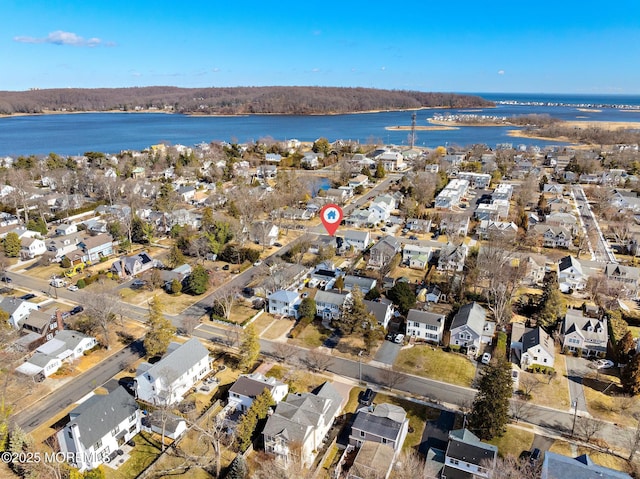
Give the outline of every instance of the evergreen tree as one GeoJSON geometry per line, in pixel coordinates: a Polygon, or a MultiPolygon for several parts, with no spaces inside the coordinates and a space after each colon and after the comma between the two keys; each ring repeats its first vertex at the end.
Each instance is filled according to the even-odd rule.
{"type": "Polygon", "coordinates": [[[6,256],[14,258],[19,257],[20,253],[21,245],[20,239],[17,233],[13,232],[9,232],[4,239],[4,250],[6,256]]]}
{"type": "Polygon", "coordinates": [[[264,421],[268,414],[269,408],[275,404],[269,391],[265,389],[266,390],[255,398],[251,406],[241,418],[236,430],[236,445],[240,451],[245,451],[253,441],[256,431],[260,431],[263,427],[259,423],[264,421]]]}
{"type": "Polygon", "coordinates": [[[168,259],[169,265],[173,268],[183,265],[186,261],[186,260],[184,255],[176,243],[174,242],[170,250],[168,259]]]}
{"type": "Polygon", "coordinates": [[[632,332],[629,329],[622,338],[618,342],[616,345],[616,350],[619,363],[627,363],[632,355],[635,354],[635,350],[636,344],[635,344],[632,332]]]}
{"type": "Polygon", "coordinates": [[[342,317],[338,325],[339,329],[345,334],[348,335],[362,331],[362,324],[370,314],[367,310],[364,301],[364,297],[360,289],[357,285],[352,288],[350,297],[345,302],[342,313],[342,317]]]}
{"type": "Polygon", "coordinates": [[[209,277],[207,272],[203,265],[196,265],[193,269],[186,282],[187,290],[190,294],[195,295],[199,295],[204,293],[208,290],[209,284],[209,277]]]}
{"type": "Polygon", "coordinates": [[[386,173],[383,166],[381,162],[378,162],[376,168],[375,175],[374,175],[376,179],[381,179],[385,177],[386,175],[386,173]]]}
{"type": "Polygon", "coordinates": [[[342,275],[337,277],[334,284],[334,288],[339,290],[340,294],[341,293],[345,286],[344,281],[344,275],[343,277],[342,275]]]}
{"type": "Polygon", "coordinates": [[[162,304],[158,297],[154,297],[149,304],[149,313],[147,323],[149,330],[145,336],[144,343],[144,347],[146,352],[149,357],[159,356],[165,353],[172,339],[176,332],[175,326],[164,316],[162,304]]]}
{"type": "Polygon", "coordinates": [[[248,476],[248,472],[246,462],[243,455],[238,454],[232,462],[228,473],[225,479],[246,479],[248,476]]]}
{"type": "Polygon", "coordinates": [[[171,290],[172,294],[176,294],[176,295],[182,292],[182,284],[180,280],[176,278],[174,278],[171,283],[171,290]]]}
{"type": "Polygon", "coordinates": [[[621,370],[621,382],[625,393],[636,396],[640,391],[640,354],[637,354],[632,357],[627,365],[621,370]]]}
{"type": "Polygon", "coordinates": [[[544,281],[541,310],[539,315],[539,319],[544,327],[549,327],[554,326],[559,318],[563,316],[566,312],[566,306],[563,298],[560,292],[556,274],[553,272],[546,275],[544,281]]]}
{"type": "Polygon", "coordinates": [[[245,371],[251,368],[259,356],[260,350],[259,338],[252,323],[245,330],[243,339],[241,344],[240,351],[241,357],[238,365],[239,369],[245,371]]]}
{"type": "Polygon", "coordinates": [[[472,410],[469,417],[469,429],[483,440],[489,440],[497,436],[501,436],[505,431],[509,412],[509,400],[512,394],[511,365],[505,358],[501,358],[494,364],[487,365],[481,373],[478,391],[473,403],[472,410]]]}
{"type": "Polygon", "coordinates": [[[416,304],[416,296],[409,284],[405,282],[397,282],[387,293],[387,298],[397,305],[401,314],[406,315],[410,309],[414,308],[416,304]]]}
{"type": "Polygon", "coordinates": [[[306,320],[310,322],[315,318],[317,310],[315,300],[311,298],[304,298],[301,302],[298,310],[301,318],[301,320],[306,320]]]}

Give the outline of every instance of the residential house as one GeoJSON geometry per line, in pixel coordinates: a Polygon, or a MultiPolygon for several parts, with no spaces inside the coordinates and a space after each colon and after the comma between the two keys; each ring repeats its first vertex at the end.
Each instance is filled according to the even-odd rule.
{"type": "Polygon", "coordinates": [[[55,231],[55,235],[58,236],[65,236],[77,233],[78,229],[77,230],[77,225],[74,223],[62,223],[56,227],[55,231]]]}
{"type": "Polygon", "coordinates": [[[32,341],[29,345],[29,349],[36,348],[45,342],[51,340],[55,335],[64,330],[64,324],[61,311],[57,310],[53,315],[51,312],[42,311],[38,309],[31,310],[26,318],[20,321],[21,332],[28,335],[35,334],[31,339],[32,341]],[[41,340],[37,342],[35,340],[36,337],[41,340]]]}
{"type": "Polygon", "coordinates": [[[321,317],[325,321],[339,319],[342,313],[342,309],[346,300],[350,293],[341,293],[329,291],[317,291],[315,296],[316,310],[316,314],[321,317]]]}
{"type": "Polygon", "coordinates": [[[370,248],[370,257],[367,265],[375,269],[379,269],[387,265],[400,250],[400,245],[397,239],[393,236],[386,236],[370,248]]]}
{"type": "Polygon", "coordinates": [[[544,247],[555,248],[569,248],[572,243],[572,234],[568,229],[557,226],[550,226],[546,224],[539,224],[534,227],[534,229],[542,238],[542,244],[544,247]]]}
{"type": "Polygon", "coordinates": [[[58,357],[49,355],[44,353],[36,352],[27,360],[18,366],[15,370],[17,372],[33,378],[35,381],[40,382],[54,373],[61,367],[62,362],[58,357]]]}
{"type": "Polygon", "coordinates": [[[632,479],[629,474],[603,466],[594,463],[588,455],[584,454],[574,458],[551,452],[547,450],[544,455],[540,478],[543,479],[632,479]]]}
{"type": "Polygon", "coordinates": [[[461,307],[454,317],[450,329],[450,337],[449,342],[450,346],[463,347],[467,349],[468,354],[475,356],[479,353],[481,344],[490,342],[492,336],[495,329],[495,324],[486,320],[486,311],[482,306],[475,302],[464,305],[461,307]]]}
{"type": "Polygon", "coordinates": [[[190,202],[195,200],[196,192],[196,188],[193,186],[180,186],[176,191],[177,195],[181,198],[182,201],[186,202],[190,202]]]}
{"type": "Polygon", "coordinates": [[[408,431],[409,421],[405,410],[399,406],[387,403],[383,403],[375,406],[374,411],[361,410],[357,412],[353,421],[349,437],[349,444],[353,446],[360,447],[366,442],[374,442],[388,445],[393,448],[395,454],[398,454],[402,447],[408,431]]]}
{"type": "Polygon", "coordinates": [[[270,162],[276,163],[280,163],[282,159],[282,155],[275,153],[266,153],[265,157],[265,161],[270,162]]]}
{"type": "Polygon", "coordinates": [[[377,157],[377,161],[380,162],[385,170],[391,172],[398,171],[404,169],[406,166],[402,153],[395,151],[386,151],[377,157]]]}
{"type": "Polygon", "coordinates": [[[561,331],[561,338],[563,346],[563,351],[574,353],[579,353],[585,357],[604,357],[607,351],[608,335],[607,323],[605,319],[584,317],[581,310],[568,309],[562,324],[561,331]]]}
{"type": "Polygon", "coordinates": [[[468,246],[463,243],[458,245],[449,242],[440,250],[437,269],[441,271],[463,271],[466,257],[468,253],[468,246]]]}
{"type": "Polygon", "coordinates": [[[354,460],[346,475],[346,479],[367,479],[371,478],[388,479],[394,462],[395,452],[390,446],[382,443],[366,441],[362,445],[358,450],[354,460]]]}
{"type": "Polygon", "coordinates": [[[471,188],[475,188],[482,189],[488,188],[491,181],[491,176],[490,174],[470,172],[459,172],[456,178],[468,181],[471,188]]]}
{"type": "Polygon", "coordinates": [[[190,275],[192,271],[192,267],[186,263],[168,271],[164,270],[160,270],[160,273],[164,286],[163,286],[166,291],[171,291],[172,284],[175,279],[181,283],[187,279],[190,275]]]}
{"type": "Polygon", "coordinates": [[[640,212],[640,199],[635,192],[630,191],[626,190],[616,189],[613,194],[611,198],[610,203],[615,207],[621,210],[624,209],[629,210],[635,213],[640,212]]]}
{"type": "Polygon", "coordinates": [[[522,369],[525,370],[541,366],[553,368],[555,357],[555,345],[552,337],[540,327],[532,328],[526,328],[523,323],[512,323],[511,347],[522,369]]]}
{"type": "Polygon", "coordinates": [[[250,232],[251,241],[263,246],[272,246],[278,241],[279,233],[279,227],[272,223],[265,221],[260,221],[251,225],[250,232]]]}
{"type": "Polygon", "coordinates": [[[366,249],[371,242],[371,237],[369,231],[346,230],[345,231],[341,231],[340,236],[344,239],[343,248],[348,249],[352,248],[356,251],[362,251],[366,249]]]}
{"type": "Polygon", "coordinates": [[[8,313],[9,317],[8,322],[16,329],[20,328],[23,320],[29,316],[30,312],[38,309],[39,307],[37,304],[14,297],[3,297],[0,301],[0,309],[8,313]]]}
{"type": "Polygon", "coordinates": [[[72,453],[66,457],[75,458],[71,465],[78,468],[81,472],[95,468],[117,455],[117,450],[141,431],[141,415],[135,399],[121,386],[106,395],[94,395],[80,404],[69,413],[69,421],[64,428],[56,434],[61,453],[72,453]]]}
{"type": "Polygon", "coordinates": [[[233,408],[242,412],[247,411],[252,405],[254,400],[266,390],[270,393],[272,399],[277,404],[285,398],[288,393],[288,385],[272,377],[266,377],[259,373],[253,373],[239,376],[229,390],[229,402],[233,404],[233,408]]]}
{"type": "Polygon", "coordinates": [[[96,338],[89,336],[77,331],[71,330],[60,330],[54,337],[36,349],[36,351],[42,353],[57,357],[62,361],[81,359],[85,352],[93,348],[98,344],[96,338]]]}
{"type": "Polygon", "coordinates": [[[580,262],[573,256],[569,255],[562,258],[558,264],[558,280],[560,289],[562,292],[577,291],[583,290],[586,286],[587,278],[582,269],[580,262]]]}
{"type": "Polygon", "coordinates": [[[577,234],[578,228],[578,221],[576,217],[571,213],[563,212],[557,211],[559,212],[554,212],[546,216],[545,223],[550,226],[559,227],[567,229],[573,235],[577,234]]]}
{"type": "Polygon", "coordinates": [[[344,275],[344,291],[351,291],[356,286],[366,295],[369,291],[375,287],[377,283],[377,279],[362,276],[352,275],[344,275]]]}
{"type": "Polygon", "coordinates": [[[53,262],[61,262],[64,256],[78,249],[78,243],[85,238],[85,233],[76,233],[71,235],[56,237],[49,239],[45,242],[47,250],[51,254],[53,262]]]}
{"type": "Polygon", "coordinates": [[[428,233],[431,229],[432,224],[431,221],[432,220],[424,219],[411,218],[406,221],[405,228],[412,232],[419,233],[428,233]]]}
{"type": "Polygon", "coordinates": [[[133,255],[122,257],[118,260],[114,261],[111,268],[111,271],[117,274],[121,278],[139,275],[157,266],[157,262],[146,252],[144,251],[133,255]]]}
{"type": "Polygon", "coordinates": [[[450,214],[442,217],[439,228],[440,233],[445,233],[449,236],[467,236],[470,222],[469,216],[464,214],[450,214]]]}
{"type": "Polygon", "coordinates": [[[532,254],[516,254],[520,266],[524,268],[524,280],[533,285],[542,284],[546,273],[546,257],[542,255],[532,254]]]}
{"type": "Polygon", "coordinates": [[[493,191],[491,196],[493,201],[498,200],[505,200],[509,201],[513,194],[513,185],[506,183],[499,183],[493,191]]]}
{"type": "Polygon", "coordinates": [[[469,181],[462,179],[452,179],[442,191],[435,197],[435,207],[442,209],[451,209],[454,207],[459,205],[462,199],[466,194],[469,187],[469,181]]]}
{"type": "Polygon", "coordinates": [[[339,205],[343,205],[348,199],[348,194],[346,190],[335,188],[330,188],[325,191],[325,197],[326,199],[339,205]]]}
{"type": "Polygon", "coordinates": [[[455,430],[450,432],[448,445],[445,454],[444,467],[441,474],[442,479],[453,479],[490,478],[495,467],[497,458],[498,449],[496,446],[485,443],[472,433],[466,429],[455,430]]]}
{"type": "Polygon", "coordinates": [[[438,286],[434,284],[430,284],[425,288],[423,288],[418,291],[417,300],[421,302],[430,303],[438,303],[441,299],[445,299],[445,295],[442,294],[442,292],[438,286]]]}
{"type": "Polygon", "coordinates": [[[113,254],[113,239],[111,235],[107,233],[103,233],[96,236],[86,238],[78,243],[78,245],[84,253],[84,262],[99,262],[101,258],[105,257],[105,258],[113,254]]]}
{"type": "Polygon", "coordinates": [[[299,313],[298,309],[302,300],[299,294],[296,292],[285,290],[279,290],[268,296],[268,312],[275,315],[279,315],[287,317],[292,317],[296,319],[299,317],[299,313]]]}
{"type": "Polygon", "coordinates": [[[289,394],[285,401],[281,401],[276,407],[274,413],[268,418],[262,433],[266,453],[273,455],[284,464],[288,464],[291,459],[291,455],[295,454],[303,465],[308,466],[313,463],[315,456],[321,447],[323,439],[331,427],[340,410],[343,399],[336,389],[330,383],[326,382],[311,393],[289,394]]]}
{"type": "Polygon", "coordinates": [[[562,184],[552,183],[545,183],[543,186],[543,193],[549,193],[557,195],[562,195],[564,192],[564,187],[562,184]]]}
{"type": "Polygon", "coordinates": [[[166,353],[161,360],[153,364],[143,363],[138,367],[135,380],[136,397],[141,400],[153,404],[174,404],[182,401],[187,392],[199,381],[211,372],[209,352],[197,338],[193,338],[182,344],[175,342],[170,343],[166,353]]]}
{"type": "Polygon", "coordinates": [[[22,260],[32,259],[45,253],[47,250],[45,242],[41,239],[37,238],[23,237],[21,240],[20,256],[22,260]]]}
{"type": "Polygon", "coordinates": [[[348,186],[354,189],[360,186],[364,187],[368,186],[369,181],[368,176],[363,174],[360,174],[350,179],[348,183],[348,186]]]}
{"type": "Polygon", "coordinates": [[[502,238],[510,240],[514,240],[518,231],[518,227],[512,222],[505,222],[486,220],[482,220],[478,227],[478,235],[481,239],[494,238],[502,238]]]}
{"type": "Polygon", "coordinates": [[[187,424],[185,420],[173,414],[170,413],[165,416],[157,414],[149,414],[143,417],[141,421],[141,429],[146,432],[153,433],[160,435],[164,435],[165,439],[168,438],[174,440],[174,441],[183,435],[187,430],[187,424]]]}
{"type": "Polygon", "coordinates": [[[444,330],[445,316],[441,314],[428,312],[415,309],[410,309],[407,315],[406,330],[406,335],[412,337],[418,340],[422,340],[438,344],[442,342],[444,330]]]}
{"type": "Polygon", "coordinates": [[[426,254],[422,254],[415,256],[411,256],[409,260],[409,267],[412,269],[416,269],[423,270],[427,269],[430,260],[430,256],[426,254]]]}
{"type": "Polygon", "coordinates": [[[635,267],[621,265],[617,263],[608,263],[605,267],[605,275],[609,280],[617,282],[627,296],[636,298],[638,291],[638,283],[640,276],[640,269],[635,267]]]}
{"type": "Polygon", "coordinates": [[[389,322],[394,314],[394,310],[393,303],[386,299],[381,299],[377,301],[364,300],[364,304],[368,312],[374,315],[377,321],[378,325],[385,329],[388,327],[389,322]]]}
{"type": "Polygon", "coordinates": [[[419,244],[414,244],[408,243],[404,245],[402,252],[402,260],[403,264],[409,264],[412,257],[419,256],[426,256],[428,262],[432,255],[433,248],[429,246],[423,246],[419,244]]]}
{"type": "Polygon", "coordinates": [[[318,168],[320,164],[319,161],[319,155],[314,152],[306,152],[300,162],[301,166],[306,169],[314,169],[318,168]]]}

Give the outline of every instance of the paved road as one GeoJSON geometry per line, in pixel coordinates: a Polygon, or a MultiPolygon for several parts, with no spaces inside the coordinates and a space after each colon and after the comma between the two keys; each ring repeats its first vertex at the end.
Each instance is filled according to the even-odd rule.
{"type": "Polygon", "coordinates": [[[30,432],[41,424],[45,423],[49,419],[111,379],[113,376],[144,355],[144,349],[142,345],[142,341],[138,340],[81,375],[72,380],[72,386],[68,384],[58,389],[12,417],[14,423],[21,426],[26,432],[30,432]]]}
{"type": "Polygon", "coordinates": [[[571,411],[577,409],[578,413],[588,414],[582,382],[582,378],[589,372],[588,361],[582,358],[578,358],[571,355],[565,355],[567,374],[569,384],[570,400],[570,404],[575,405],[571,407],[571,411]]]}
{"type": "Polygon", "coordinates": [[[601,230],[598,222],[588,202],[588,200],[581,185],[574,185],[571,190],[582,222],[584,226],[583,233],[589,237],[588,233],[593,231],[594,227],[597,234],[597,239],[596,244],[590,243],[593,252],[594,260],[600,262],[612,262],[617,263],[614,253],[604,236],[601,230]]]}

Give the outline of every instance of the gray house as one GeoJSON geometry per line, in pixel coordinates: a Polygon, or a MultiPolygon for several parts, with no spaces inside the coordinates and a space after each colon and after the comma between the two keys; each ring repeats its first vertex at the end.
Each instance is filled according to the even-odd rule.
{"type": "Polygon", "coordinates": [[[632,479],[628,474],[593,463],[589,456],[585,454],[574,458],[546,451],[541,473],[541,479],[632,479]]]}
{"type": "Polygon", "coordinates": [[[450,330],[450,337],[449,346],[466,347],[468,354],[474,356],[478,354],[482,343],[488,343],[495,329],[495,323],[491,323],[486,320],[486,311],[482,306],[475,302],[462,306],[453,319],[450,330]]]}
{"type": "Polygon", "coordinates": [[[404,409],[395,405],[384,403],[376,406],[372,413],[362,409],[356,414],[349,437],[349,444],[354,446],[361,447],[365,441],[374,442],[388,445],[393,448],[397,455],[401,448],[407,435],[409,422],[404,409]]]}

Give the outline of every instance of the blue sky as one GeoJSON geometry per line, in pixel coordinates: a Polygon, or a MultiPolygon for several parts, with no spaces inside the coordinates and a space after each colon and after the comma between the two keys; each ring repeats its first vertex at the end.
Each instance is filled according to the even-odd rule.
{"type": "Polygon", "coordinates": [[[493,0],[487,2],[460,0],[456,2],[413,0],[403,2],[375,1],[272,2],[236,1],[93,0],[0,0],[3,24],[0,35],[0,90],[72,87],[124,87],[162,85],[202,87],[285,85],[339,86],[462,92],[640,93],[640,4],[637,0],[583,1],[564,0],[528,2],[493,0]]]}

